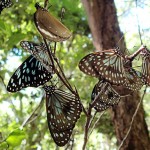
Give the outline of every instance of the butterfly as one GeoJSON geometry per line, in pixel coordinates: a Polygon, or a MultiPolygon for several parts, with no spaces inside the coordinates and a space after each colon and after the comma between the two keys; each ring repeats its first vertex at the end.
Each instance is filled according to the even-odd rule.
{"type": "Polygon", "coordinates": [[[125,72],[126,70],[126,75],[127,79],[124,85],[127,86],[125,87],[131,90],[134,91],[140,90],[144,84],[143,80],[142,79],[142,73],[132,68],[128,68],[128,70],[126,67],[125,72]]]}
{"type": "Polygon", "coordinates": [[[109,49],[111,50],[106,50],[101,52],[97,52],[89,54],[80,60],[79,65],[79,69],[86,74],[91,76],[99,78],[102,77],[104,78],[111,83],[116,85],[120,85],[126,82],[126,78],[125,71],[123,66],[123,62],[124,58],[120,55],[116,49],[109,49]]]}
{"type": "Polygon", "coordinates": [[[55,142],[58,146],[64,146],[68,141],[69,140],[72,133],[73,127],[74,129],[75,124],[79,118],[82,110],[82,106],[80,102],[79,96],[66,92],[60,89],[58,89],[54,86],[53,85],[49,86],[44,85],[46,86],[43,87],[46,92],[46,102],[47,118],[49,129],[52,136],[55,142]]]}
{"type": "Polygon", "coordinates": [[[60,21],[50,14],[47,10],[42,7],[37,3],[36,2],[35,6],[37,10],[36,11],[34,15],[34,21],[37,28],[40,33],[44,38],[49,40],[50,41],[58,42],[67,40],[69,37],[70,39],[71,33],[68,28],[63,25],[60,21]]]}
{"type": "Polygon", "coordinates": [[[28,41],[21,41],[20,44],[22,48],[26,50],[32,55],[39,61],[40,61],[42,65],[46,68],[48,72],[53,73],[54,73],[53,66],[49,56],[48,51],[44,43],[38,44],[28,41]]]}
{"type": "Polygon", "coordinates": [[[37,87],[44,84],[52,78],[52,74],[46,70],[38,60],[32,56],[29,56],[18,68],[14,73],[10,79],[7,86],[7,91],[12,92],[16,92],[22,89],[22,88],[31,87],[37,87]]]}
{"type": "Polygon", "coordinates": [[[143,51],[142,50],[140,54],[142,55],[142,71],[141,69],[142,75],[142,79],[145,84],[149,86],[150,86],[150,51],[145,47],[143,51]]]}
{"type": "Polygon", "coordinates": [[[99,81],[94,87],[91,95],[91,100],[94,101],[97,96],[98,100],[97,98],[94,108],[99,112],[103,111],[107,109],[111,106],[117,105],[119,102],[121,98],[119,94],[114,90],[110,83],[107,82],[103,80],[99,81]]]}
{"type": "Polygon", "coordinates": [[[4,8],[6,8],[13,6],[12,5],[12,4],[11,0],[1,0],[0,3],[0,15],[1,13],[4,8]]]}

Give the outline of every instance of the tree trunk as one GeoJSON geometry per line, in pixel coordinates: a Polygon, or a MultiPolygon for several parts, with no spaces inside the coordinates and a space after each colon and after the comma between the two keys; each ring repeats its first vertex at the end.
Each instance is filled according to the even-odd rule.
{"type": "MultiPolygon", "coordinates": [[[[113,48],[117,46],[121,47],[120,48],[120,49],[125,50],[126,48],[124,39],[123,39],[118,43],[119,39],[121,38],[123,34],[120,30],[119,25],[117,18],[116,8],[115,7],[114,0],[82,0],[82,2],[84,6],[87,13],[88,18],[89,26],[90,27],[93,39],[93,43],[96,49],[97,50],[101,50],[113,48]]],[[[118,105],[112,109],[113,113],[112,112],[112,117],[115,128],[117,140],[117,144],[119,145],[125,136],[129,128],[132,117],[137,107],[138,103],[140,100],[139,92],[133,92],[132,96],[122,99],[118,105]]],[[[147,126],[145,121],[144,114],[143,105],[141,105],[138,111],[133,123],[132,128],[127,138],[121,148],[123,150],[150,150],[150,140],[149,138],[147,126]]],[[[124,89],[119,89],[122,90],[124,89]]]]}

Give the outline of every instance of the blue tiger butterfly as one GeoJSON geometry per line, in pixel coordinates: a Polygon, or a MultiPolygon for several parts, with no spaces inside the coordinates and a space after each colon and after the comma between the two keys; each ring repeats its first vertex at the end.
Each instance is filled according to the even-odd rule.
{"type": "Polygon", "coordinates": [[[121,98],[121,97],[115,90],[111,85],[111,84],[103,80],[100,81],[94,86],[91,97],[92,102],[96,97],[97,95],[98,97],[98,99],[97,99],[95,104],[94,107],[98,112],[104,111],[105,110],[112,106],[117,105],[119,102],[121,98]]]}
{"type": "Polygon", "coordinates": [[[50,85],[52,86],[46,86],[46,85],[43,87],[46,93],[46,104],[47,116],[48,126],[53,139],[58,146],[64,146],[69,140],[76,122],[79,119],[81,111],[82,111],[82,106],[80,102],[79,96],[74,94],[69,93],[55,87],[56,86],[50,85]]]}
{"type": "Polygon", "coordinates": [[[23,88],[30,87],[37,87],[44,84],[52,78],[52,74],[45,69],[39,61],[32,56],[29,56],[18,68],[14,73],[10,79],[8,84],[7,87],[7,91],[11,92],[15,92],[19,91],[23,88]]]}

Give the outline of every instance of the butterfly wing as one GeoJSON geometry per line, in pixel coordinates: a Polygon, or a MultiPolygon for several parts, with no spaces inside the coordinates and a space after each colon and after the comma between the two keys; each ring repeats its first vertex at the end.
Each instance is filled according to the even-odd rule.
{"type": "Polygon", "coordinates": [[[37,87],[44,84],[45,83],[51,79],[52,77],[51,73],[50,73],[43,67],[41,63],[32,56],[30,56],[22,63],[14,73],[10,79],[8,84],[7,89],[10,92],[16,92],[22,89],[22,88],[31,87],[37,87]]]}
{"type": "Polygon", "coordinates": [[[126,75],[127,79],[125,84],[124,85],[129,89],[134,91],[139,90],[141,89],[144,84],[143,80],[142,79],[142,73],[138,71],[133,69],[134,68],[130,68],[126,70],[126,75]]]}
{"type": "Polygon", "coordinates": [[[111,106],[117,105],[119,103],[120,99],[120,95],[112,88],[111,84],[107,83],[109,82],[99,81],[95,86],[92,92],[91,99],[93,101],[97,95],[98,97],[98,99],[94,107],[96,110],[100,112],[101,111],[105,110],[111,106]],[[99,93],[99,97],[98,95],[99,93]]]}
{"type": "Polygon", "coordinates": [[[114,50],[110,50],[108,53],[108,51],[100,52],[93,53],[86,56],[80,61],[79,66],[80,70],[86,74],[89,75],[96,77],[100,77],[101,76],[107,80],[108,81],[112,83],[117,85],[121,85],[121,84],[126,82],[125,69],[124,71],[123,63],[123,59],[120,55],[116,54],[114,50]]]}
{"type": "Polygon", "coordinates": [[[46,46],[45,47],[44,43],[39,44],[41,45],[32,42],[26,41],[21,41],[20,44],[22,48],[26,50],[32,55],[39,61],[40,61],[45,68],[46,68],[48,72],[53,73],[54,73],[53,69],[51,68],[53,67],[52,64],[51,60],[50,60],[48,52],[46,46]]]}
{"type": "Polygon", "coordinates": [[[54,86],[44,86],[44,88],[46,92],[46,101],[47,117],[49,129],[54,140],[56,144],[60,146],[64,146],[69,140],[72,133],[73,127],[74,129],[75,124],[79,118],[82,110],[82,107],[80,102],[79,97],[78,97],[74,95],[55,88],[54,86]]]}
{"type": "MultiPolygon", "coordinates": [[[[54,141],[58,146],[63,146],[67,144],[70,139],[71,133],[72,135],[73,128],[62,131],[59,131],[56,127],[55,128],[49,120],[48,123],[49,130],[54,141]]],[[[49,119],[48,117],[47,120],[49,119]]]]}
{"type": "Polygon", "coordinates": [[[142,74],[142,79],[145,83],[146,84],[149,86],[150,86],[150,55],[143,57],[142,66],[142,72],[141,70],[142,74]]]}
{"type": "Polygon", "coordinates": [[[68,29],[68,28],[63,25],[59,20],[54,17],[45,9],[40,6],[38,5],[40,4],[36,4],[35,6],[37,9],[37,10],[34,15],[34,21],[37,28],[43,37],[51,41],[58,42],[66,40],[71,37],[71,33],[68,29]]]}
{"type": "Polygon", "coordinates": [[[11,0],[1,0],[0,3],[0,14],[4,8],[7,8],[11,6],[12,4],[11,0]]]}
{"type": "Polygon", "coordinates": [[[63,91],[59,89],[55,89],[55,87],[53,86],[45,86],[44,88],[46,92],[46,105],[48,112],[47,111],[48,119],[52,124],[54,126],[60,131],[63,131],[68,129],[69,128],[73,128],[75,125],[80,116],[80,114],[82,110],[81,104],[79,99],[80,98],[74,95],[63,91]]]}
{"type": "Polygon", "coordinates": [[[86,74],[91,76],[99,78],[100,74],[100,73],[96,71],[94,67],[93,60],[95,59],[95,55],[92,53],[90,54],[89,54],[80,60],[79,65],[79,69],[86,74]]]}

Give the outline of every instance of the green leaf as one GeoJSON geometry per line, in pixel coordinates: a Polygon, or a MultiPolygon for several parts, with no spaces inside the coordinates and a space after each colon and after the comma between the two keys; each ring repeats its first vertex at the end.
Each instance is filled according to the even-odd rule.
{"type": "Polygon", "coordinates": [[[0,143],[0,149],[3,150],[8,149],[8,143],[5,141],[4,141],[0,143]]]}
{"type": "Polygon", "coordinates": [[[12,47],[17,43],[18,43],[26,37],[26,34],[23,34],[19,32],[15,32],[17,33],[12,34],[10,38],[9,39],[8,44],[11,48],[12,47]]]}
{"type": "Polygon", "coordinates": [[[22,140],[25,139],[25,132],[24,131],[19,129],[16,129],[10,133],[6,140],[6,141],[9,145],[10,146],[15,147],[21,144],[22,140]]]}
{"type": "Polygon", "coordinates": [[[5,30],[5,24],[0,18],[0,30],[5,30]]]}

